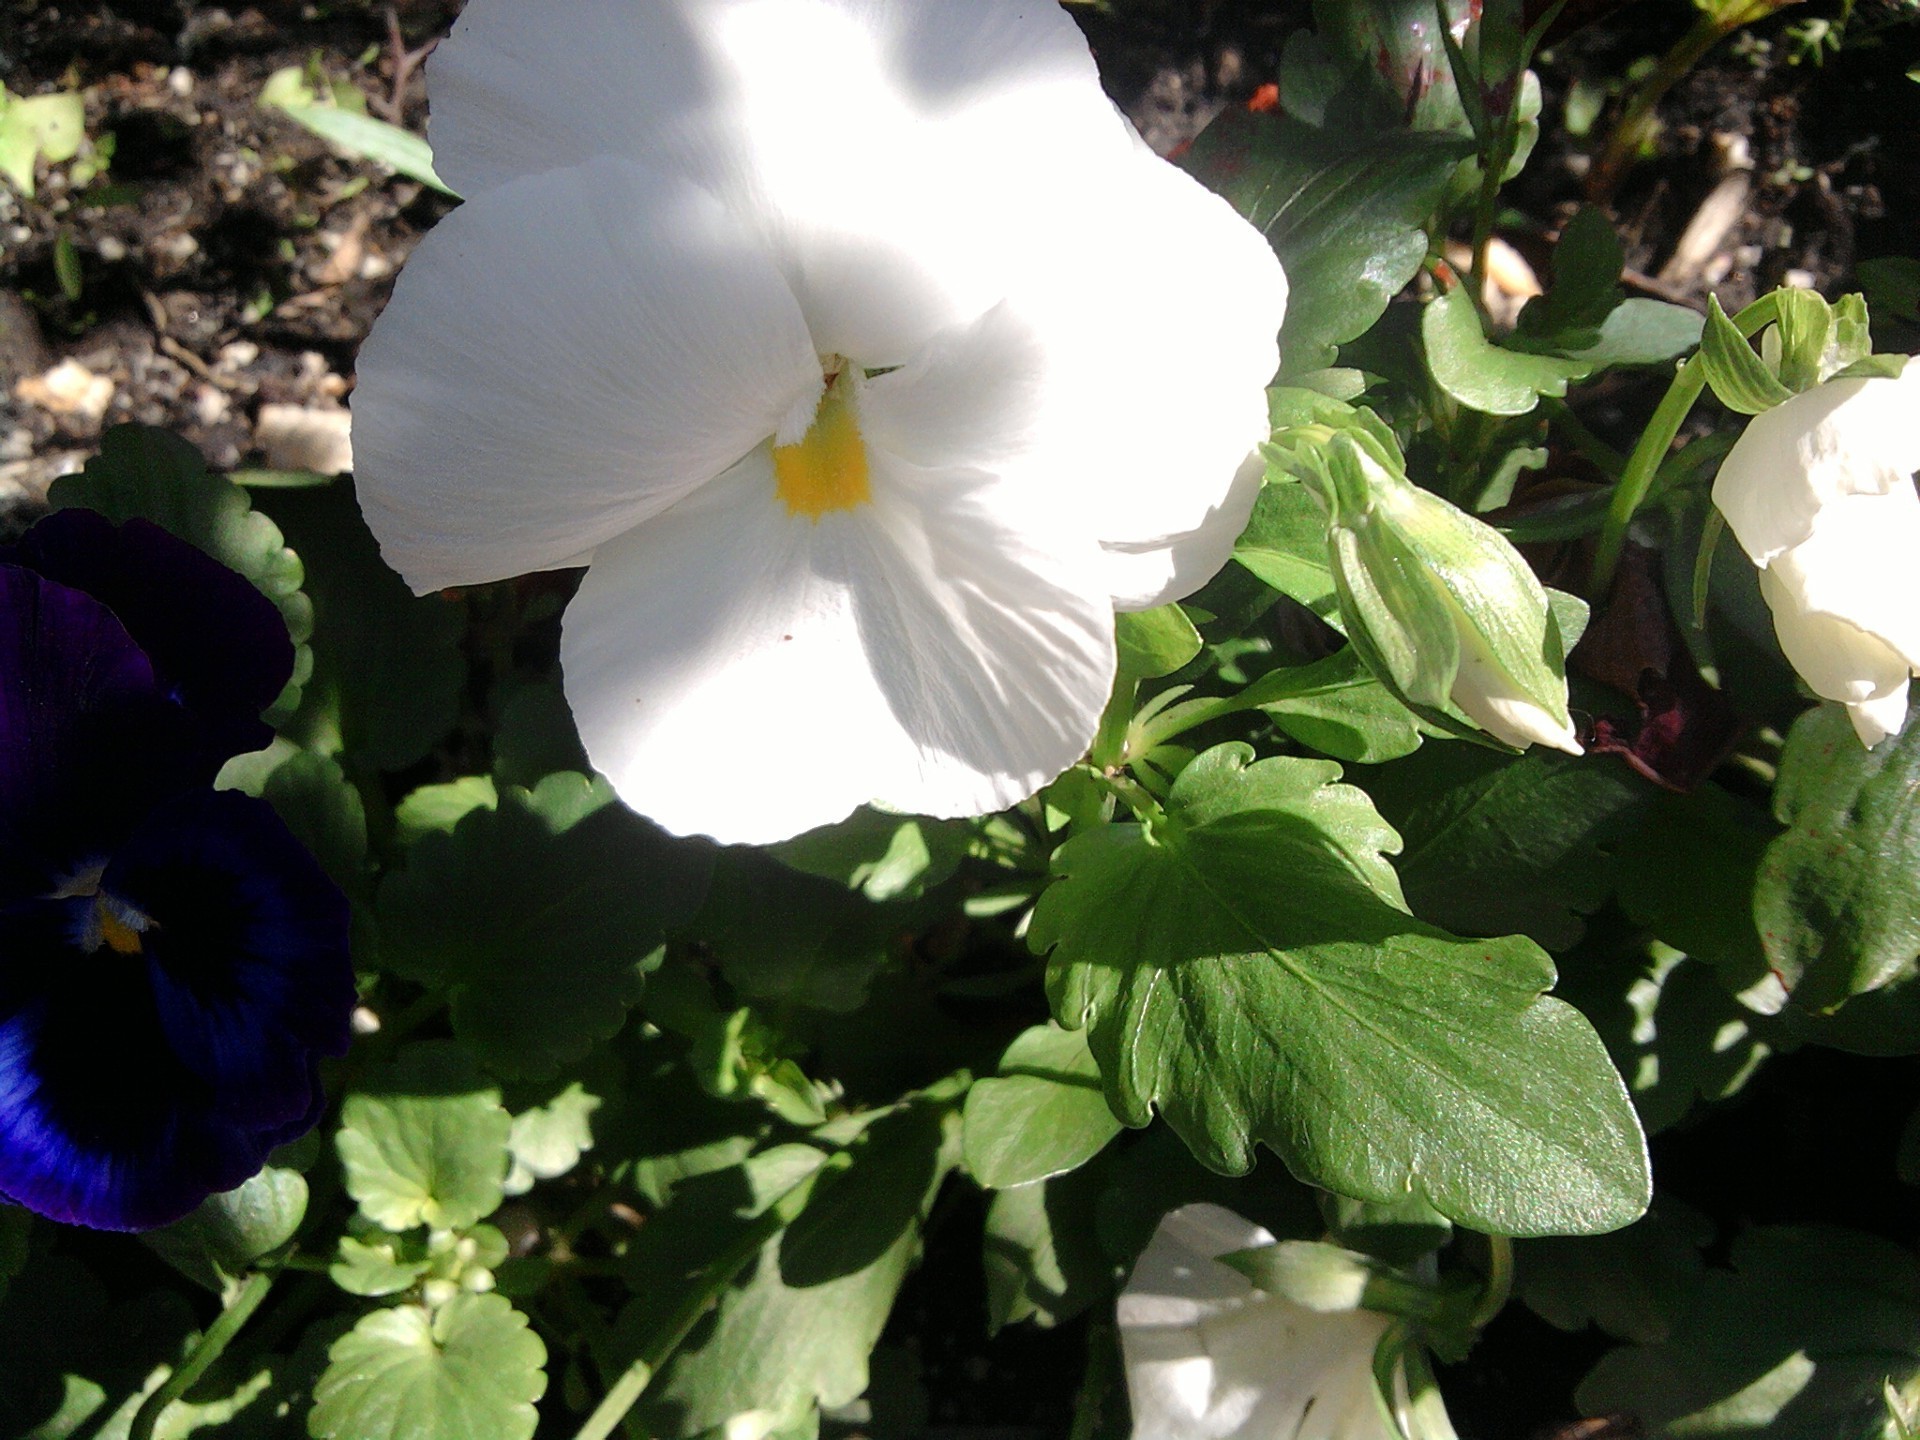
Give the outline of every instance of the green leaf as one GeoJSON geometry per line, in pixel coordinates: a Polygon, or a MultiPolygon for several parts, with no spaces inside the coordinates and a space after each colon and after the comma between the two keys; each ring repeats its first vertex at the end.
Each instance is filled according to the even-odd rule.
{"type": "MultiPolygon", "coordinates": [[[[747,849],[729,849],[718,858],[705,908],[689,928],[709,946],[729,984],[753,1001],[797,1004],[833,1012],[854,1011],[864,1002],[870,981],[894,953],[911,911],[903,905],[878,906],[847,887],[842,879],[820,879],[747,849]],[[780,917],[777,925],[767,923],[770,915],[780,917]]],[[[825,857],[817,851],[807,858],[824,863],[825,857]]]]}
{"type": "Polygon", "coordinates": [[[1560,1330],[1579,1331],[1592,1323],[1618,1339],[1654,1345],[1674,1335],[1674,1322],[1706,1272],[1699,1252],[1715,1238],[1711,1220],[1681,1202],[1657,1197],[1647,1215],[1632,1225],[1608,1235],[1548,1238],[1521,1242],[1516,1247],[1516,1292],[1529,1308],[1560,1330]]]}
{"type": "Polygon", "coordinates": [[[35,196],[35,164],[39,158],[54,164],[73,158],[84,139],[84,99],[78,92],[58,92],[35,96],[15,96],[0,87],[0,171],[28,200],[35,196]]]}
{"type": "Polygon", "coordinates": [[[1689,308],[1652,299],[1635,297],[1624,300],[1606,317],[1594,341],[1562,351],[1567,360],[1578,362],[1594,374],[1609,368],[1663,365],[1696,348],[1701,340],[1704,322],[1700,313],[1689,308]]]}
{"type": "Polygon", "coordinates": [[[1289,480],[1270,482],[1261,492],[1247,526],[1236,545],[1234,558],[1264,583],[1299,602],[1337,630],[1342,624],[1328,549],[1328,522],[1326,512],[1305,485],[1289,480]]]}
{"type": "Polygon", "coordinates": [[[477,809],[492,810],[498,808],[499,796],[494,778],[487,776],[465,776],[453,781],[423,786],[412,791],[395,809],[396,838],[404,846],[412,846],[428,834],[452,832],[466,815],[477,809]]]}
{"type": "Polygon", "coordinates": [[[1469,409],[1492,415],[1513,416],[1531,413],[1542,396],[1557,397],[1565,394],[1569,381],[1584,377],[1591,368],[1584,361],[1524,352],[1495,345],[1484,333],[1480,316],[1464,284],[1458,283],[1435,296],[1422,312],[1421,329],[1429,372],[1442,390],[1469,409]]]}
{"type": "MultiPolygon", "coordinates": [[[[756,1410],[773,1430],[805,1425],[817,1405],[844,1405],[868,1388],[867,1361],[917,1249],[920,1218],[957,1155],[950,1099],[913,1101],[872,1127],[865,1141],[855,1146],[850,1170],[817,1186],[794,1226],[768,1243],[705,1323],[695,1329],[654,1381],[635,1412],[652,1435],[692,1435],[756,1410]]],[[[756,1157],[744,1169],[685,1186],[672,1207],[641,1230],[631,1253],[638,1301],[620,1321],[623,1334],[643,1333],[678,1299],[690,1256],[717,1253],[744,1222],[819,1168],[821,1155],[805,1146],[786,1146],[790,1161],[773,1152],[756,1157]]]]}
{"type": "Polygon", "coordinates": [[[1552,254],[1552,286],[1546,293],[1527,302],[1513,330],[1514,347],[1539,353],[1562,353],[1597,343],[1603,325],[1622,300],[1619,282],[1625,256],[1618,237],[1603,208],[1584,206],[1565,226],[1552,254]]]}
{"type": "Polygon", "coordinates": [[[976,1081],[964,1107],[964,1148],[967,1164],[976,1181],[988,1190],[1021,1186],[1079,1168],[1105,1147],[1122,1127],[1103,1097],[1099,1070],[1088,1048],[1085,1033],[1044,1025],[1031,1028],[1015,1039],[1001,1059],[998,1076],[976,1081]]]}
{"type": "Polygon", "coordinates": [[[270,771],[255,793],[271,805],[280,818],[347,895],[358,903],[370,898],[370,879],[367,866],[368,842],[364,805],[360,793],[349,784],[339,765],[330,757],[304,751],[293,754],[270,771]]]}
{"type": "Polygon", "coordinates": [[[249,580],[278,607],[297,650],[293,678],[268,717],[289,712],[313,663],[307,642],[314,628],[314,605],[302,588],[305,574],[300,557],[289,549],[278,526],[253,507],[247,493],[224,478],[210,474],[198,451],[183,439],[151,426],[119,425],[105,432],[99,453],[89,460],[81,473],[56,479],[47,495],[55,509],[82,507],[98,511],[116,522],[143,517],[182,538],[249,580]]]}
{"type": "Polygon", "coordinates": [[[986,1215],[983,1243],[989,1331],[1030,1319],[1047,1328],[1073,1318],[1110,1294],[1114,1267],[1100,1246],[1094,1215],[1095,1205],[1105,1178],[1097,1169],[1084,1169],[1033,1184],[1002,1190],[993,1196],[986,1215]]]}
{"type": "Polygon", "coordinates": [[[1459,160],[1472,153],[1473,144],[1451,137],[1405,131],[1369,132],[1318,129],[1285,115],[1256,115],[1231,106],[1201,133],[1185,161],[1192,173],[1231,203],[1269,238],[1284,265],[1290,284],[1288,312],[1280,337],[1284,374],[1303,374],[1333,365],[1338,346],[1365,333],[1384,312],[1389,301],[1414,278],[1429,251],[1427,228],[1459,160]]]}
{"type": "Polygon", "coordinates": [[[1260,709],[1284,732],[1313,749],[1339,760],[1375,764],[1403,757],[1421,747],[1424,732],[1413,713],[1370,674],[1351,645],[1314,663],[1269,671],[1244,691],[1243,699],[1256,699],[1260,709]]]}
{"type": "Polygon", "coordinates": [[[1204,1164],[1234,1174],[1250,1167],[1255,1140],[1271,1145],[1301,1179],[1356,1198],[1384,1201],[1417,1194],[1455,1222],[1506,1235],[1603,1231],[1629,1222],[1645,1208],[1649,1184],[1644,1146],[1624,1089],[1594,1032],[1572,1007],[1540,995],[1555,980],[1551,961],[1524,938],[1463,942],[1406,914],[1386,855],[1399,841],[1360,791],[1336,784],[1338,766],[1286,757],[1250,764],[1248,747],[1227,744],[1199,756],[1180,775],[1154,828],[1120,823],[1069,841],[1056,855],[1057,880],[1042,896],[1030,926],[1035,949],[1052,950],[1048,986],[1061,1023],[1086,1027],[1116,1114],[1139,1126],[1158,1108],[1204,1164]]]}
{"type": "Polygon", "coordinates": [[[1736,413],[1756,415],[1791,397],[1793,392],[1784,386],[1722,310],[1716,297],[1709,296],[1707,315],[1701,343],[1701,356],[1705,379],[1721,403],[1736,413]]]}
{"type": "Polygon", "coordinates": [[[432,1263],[424,1258],[406,1258],[402,1253],[404,1242],[398,1237],[374,1229],[365,1239],[349,1234],[341,1237],[336,1258],[329,1267],[328,1275],[338,1287],[350,1294],[371,1298],[397,1294],[409,1289],[428,1272],[432,1263]]]}
{"type": "Polygon", "coordinates": [[[502,785],[519,785],[531,788],[548,775],[561,771],[586,772],[590,770],[567,700],[557,680],[518,684],[500,704],[499,718],[493,740],[495,780],[502,785]]]}
{"type": "Polygon", "coordinates": [[[964,823],[887,813],[862,806],[846,820],[814,830],[768,848],[766,852],[798,871],[831,880],[861,893],[874,903],[915,898],[949,878],[966,855],[972,830],[964,823]]]}
{"type": "Polygon", "coordinates": [[[1767,847],[1754,890],[1754,914],[1770,964],[1800,1007],[1820,1012],[1913,973],[1920,950],[1920,809],[1912,801],[1920,782],[1920,724],[1869,751],[1858,742],[1843,707],[1829,703],[1802,716],[1790,732],[1774,791],[1774,812],[1790,828],[1767,847]]]}
{"type": "Polygon", "coordinates": [[[492,1213],[501,1202],[511,1119],[493,1090],[461,1049],[447,1042],[427,1042],[408,1047],[396,1061],[364,1077],[359,1089],[344,1099],[336,1143],[344,1169],[346,1187],[368,1220],[397,1233],[423,1224],[438,1229],[462,1229],[492,1213]]]}
{"type": "Polygon", "coordinates": [[[305,1179],[296,1171],[269,1166],[235,1189],[211,1196],[184,1219],[140,1236],[146,1245],[183,1275],[217,1293],[244,1274],[257,1260],[284,1245],[297,1231],[306,1213],[308,1189],[305,1179]]]}
{"type": "Polygon", "coordinates": [[[689,916],[702,898],[712,857],[708,846],[675,841],[615,802],[605,783],[562,772],[547,778],[532,792],[508,787],[496,809],[474,808],[447,834],[428,834],[414,848],[406,870],[389,875],[378,896],[383,961],[398,973],[450,990],[453,1030],[496,1072],[507,1077],[550,1075],[620,1029],[652,966],[666,929],[689,916]]]}
{"type": "Polygon", "coordinates": [[[373,1311],[330,1348],[328,1368],[315,1388],[309,1431],[318,1440],[529,1440],[539,1419],[534,1404],[546,1390],[546,1346],[507,1300],[495,1294],[460,1294],[436,1310],[410,1305],[373,1311]]]}
{"type": "Polygon", "coordinates": [[[592,1117],[604,1102],[576,1081],[544,1105],[533,1107],[514,1115],[508,1139],[511,1167],[503,1189],[509,1195],[525,1194],[537,1180],[558,1178],[572,1170],[594,1143],[592,1117]]]}
{"type": "Polygon", "coordinates": [[[1120,672],[1138,679],[1161,678],[1181,669],[1199,654],[1203,643],[1199,633],[1182,608],[1175,603],[1143,611],[1121,613],[1115,618],[1120,672]]]}
{"type": "Polygon", "coordinates": [[[1756,877],[1770,840],[1780,832],[1762,808],[1709,783],[1685,795],[1663,792],[1643,812],[1643,824],[1617,848],[1616,877],[1619,901],[1630,917],[1666,944],[1716,968],[1726,989],[1743,995],[1755,1009],[1778,1009],[1778,991],[1754,916],[1753,897],[1756,877]],[[1769,992],[1777,996],[1770,1004],[1760,998],[1769,992]]]}
{"type": "Polygon", "coordinates": [[[351,156],[369,159],[447,195],[456,194],[437,175],[433,167],[431,150],[426,139],[395,125],[361,113],[331,105],[280,105],[275,108],[351,156]]]}
{"type": "Polygon", "coordinates": [[[1551,950],[1560,951],[1578,940],[1584,929],[1581,917],[1597,909],[1611,893],[1611,844],[1656,791],[1624,766],[1588,761],[1535,747],[1517,758],[1465,746],[1434,747],[1369,775],[1369,790],[1382,813],[1406,840],[1398,874],[1413,912],[1456,933],[1481,935],[1524,934],[1551,950]]]}
{"type": "Polygon", "coordinates": [[[428,756],[456,721],[467,671],[460,645],[464,627],[462,608],[438,595],[416,597],[380,557],[377,543],[360,515],[349,483],[342,481],[322,488],[263,492],[259,506],[273,516],[306,565],[307,589],[313,604],[313,673],[298,711],[283,729],[309,746],[329,752],[344,748],[357,763],[387,770],[403,769],[428,756]]]}
{"type": "Polygon", "coordinates": [[[1888,1381],[1907,1393],[1920,1377],[1920,1267],[1909,1252],[1877,1237],[1838,1229],[1781,1227],[1752,1230],[1734,1242],[1731,1271],[1712,1271],[1673,1323],[1669,1340],[1609,1354],[1580,1385],[1576,1398],[1587,1415],[1634,1411],[1654,1437],[1738,1437],[1742,1440],[1885,1440],[1890,1433],[1882,1389],[1888,1381]]]}

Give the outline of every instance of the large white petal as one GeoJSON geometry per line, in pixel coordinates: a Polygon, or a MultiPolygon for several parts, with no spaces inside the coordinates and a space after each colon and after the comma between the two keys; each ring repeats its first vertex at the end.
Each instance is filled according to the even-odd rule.
{"type": "Polygon", "coordinates": [[[1186,1206],[1165,1217],[1119,1297],[1117,1312],[1137,1440],[1256,1440],[1284,1436],[1292,1440],[1391,1440],[1393,1431],[1374,1396],[1373,1353],[1389,1323],[1386,1317],[1366,1311],[1322,1314],[1257,1291],[1242,1275],[1217,1262],[1218,1255],[1273,1242],[1270,1233],[1219,1207],[1203,1204],[1186,1206]]]}
{"type": "Polygon", "coordinates": [[[1906,692],[1911,667],[1906,657],[1877,637],[1846,620],[1803,608],[1777,575],[1778,565],[1760,571],[1760,588],[1772,611],[1777,637],[1788,660],[1813,691],[1824,698],[1854,705],[1906,692]]]}
{"type": "Polygon", "coordinates": [[[1834,617],[1868,633],[1903,656],[1907,664],[1920,668],[1920,493],[1910,481],[1883,493],[1860,493],[1829,502],[1816,514],[1807,539],[1775,556],[1769,571],[1800,610],[1834,617]]]}
{"type": "Polygon", "coordinates": [[[1277,338],[1288,290],[1279,262],[1263,238],[1223,201],[1139,146],[1119,165],[1088,175],[1059,234],[1031,256],[1010,300],[1049,346],[1054,389],[1048,400],[1068,445],[1060,464],[1063,479],[1077,488],[1111,556],[1111,589],[1120,608],[1142,608],[1187,594],[1223,564],[1257,494],[1260,467],[1248,457],[1268,431],[1265,389],[1278,366],[1277,338]]]}
{"type": "Polygon", "coordinates": [[[840,818],[863,801],[936,816],[989,813],[1028,795],[1075,760],[1089,741],[1113,677],[1112,616],[1090,546],[1059,539],[1048,519],[1021,513],[1019,497],[978,474],[916,470],[875,453],[872,503],[812,520],[790,515],[774,495],[771,461],[762,450],[662,515],[601,548],[566,616],[561,650],[567,693],[589,756],[629,805],[671,830],[741,843],[769,843],[840,818]]]}
{"type": "Polygon", "coordinates": [[[791,292],[766,253],[713,199],[688,183],[629,162],[601,159],[504,183],[470,200],[438,225],[415,251],[361,353],[352,410],[359,500],[388,560],[417,590],[486,581],[573,562],[718,474],[775,431],[784,415],[821,388],[820,365],[791,292]]]}
{"type": "Polygon", "coordinates": [[[510,177],[604,153],[638,158],[682,174],[720,195],[742,221],[776,239],[821,351],[850,355],[869,367],[899,364],[935,331],[976,315],[995,301],[1008,256],[1035,241],[1022,227],[1027,202],[1092,155],[1120,153],[1132,137],[1102,92],[1085,41],[1059,6],[1018,0],[915,0],[910,4],[849,0],[571,0],[473,0],[429,67],[435,151],[448,182],[470,195],[510,177]]]}
{"type": "Polygon", "coordinates": [[[1850,496],[1885,493],[1911,486],[1920,464],[1920,358],[1909,360],[1900,377],[1831,381],[1795,396],[1752,418],[1721,464],[1712,495],[1739,542],[1756,563],[1763,565],[1807,538],[1822,507],[1850,496]]]}

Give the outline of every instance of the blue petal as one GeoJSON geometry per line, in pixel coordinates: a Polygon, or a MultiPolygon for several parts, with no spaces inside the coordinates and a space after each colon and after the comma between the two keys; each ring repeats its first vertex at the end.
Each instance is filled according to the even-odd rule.
{"type": "Polygon", "coordinates": [[[101,890],[152,919],[141,940],[159,1018],[170,1048],[182,1065],[210,1086],[218,1110],[238,1124],[278,1127],[298,1124],[314,1107],[314,1055],[345,1053],[356,994],[349,953],[349,909],[344,897],[266,803],[236,792],[201,791],[159,807],[116,854],[102,878],[101,890]]]}
{"type": "Polygon", "coordinates": [[[273,737],[259,715],[278,696],[292,673],[294,650],[278,608],[247,579],[151,522],[135,518],[118,526],[98,513],[72,508],[42,519],[12,551],[0,551],[0,563],[16,564],[94,597],[112,609],[150,660],[163,687],[205,725],[213,768],[232,755],[264,747],[273,737]]]}
{"type": "Polygon", "coordinates": [[[0,902],[49,893],[124,837],[155,801],[195,782],[193,721],[161,691],[148,660],[110,609],[87,595],[15,566],[0,566],[0,902]]]}
{"type": "Polygon", "coordinates": [[[226,1123],[213,1112],[209,1086],[184,1068],[167,1048],[142,968],[107,950],[88,957],[70,946],[70,920],[58,902],[43,902],[0,913],[0,956],[8,968],[21,964],[50,981],[40,993],[0,1008],[0,1194],[52,1219],[107,1229],[143,1229],[167,1223],[191,1211],[206,1195],[236,1186],[261,1166],[273,1142],[261,1134],[226,1123]]]}

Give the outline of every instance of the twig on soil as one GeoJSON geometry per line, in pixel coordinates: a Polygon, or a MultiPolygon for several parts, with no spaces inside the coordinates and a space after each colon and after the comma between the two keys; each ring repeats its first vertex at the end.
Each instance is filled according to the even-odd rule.
{"type": "Polygon", "coordinates": [[[382,117],[395,124],[403,123],[407,87],[413,73],[437,46],[438,36],[413,49],[407,47],[395,6],[388,4],[385,10],[392,72],[389,96],[371,98],[370,104],[379,111],[382,117]]]}

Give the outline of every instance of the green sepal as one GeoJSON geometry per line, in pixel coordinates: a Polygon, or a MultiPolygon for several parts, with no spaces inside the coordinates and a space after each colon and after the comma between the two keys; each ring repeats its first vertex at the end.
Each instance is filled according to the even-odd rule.
{"type": "Polygon", "coordinates": [[[1772,372],[1720,307],[1716,296],[1709,296],[1706,324],[1702,336],[1700,355],[1705,379],[1717,398],[1729,409],[1745,415],[1759,414],[1791,397],[1793,392],[1772,372]]]}

